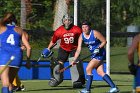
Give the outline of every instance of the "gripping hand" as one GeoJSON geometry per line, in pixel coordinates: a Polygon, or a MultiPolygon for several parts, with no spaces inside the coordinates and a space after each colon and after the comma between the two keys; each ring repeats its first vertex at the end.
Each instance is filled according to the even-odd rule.
{"type": "Polygon", "coordinates": [[[96,48],[93,52],[93,54],[98,54],[100,52],[100,48],[96,48]]]}
{"type": "Polygon", "coordinates": [[[52,56],[53,52],[51,51],[47,48],[46,48],[42,51],[41,55],[43,58],[47,58],[51,56],[52,56]]]}
{"type": "Polygon", "coordinates": [[[137,70],[137,66],[133,64],[129,64],[128,67],[130,71],[130,72],[132,75],[136,75],[137,70]]]}

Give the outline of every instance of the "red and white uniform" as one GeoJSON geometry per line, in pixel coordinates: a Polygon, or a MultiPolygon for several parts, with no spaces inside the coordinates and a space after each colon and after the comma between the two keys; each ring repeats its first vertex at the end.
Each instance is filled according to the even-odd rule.
{"type": "Polygon", "coordinates": [[[63,25],[59,27],[54,33],[52,40],[53,43],[56,43],[57,40],[61,39],[60,47],[65,50],[67,51],[71,51],[77,49],[78,43],[78,39],[80,35],[82,32],[80,27],[73,25],[73,27],[72,27],[68,30],[65,29],[63,25]]]}

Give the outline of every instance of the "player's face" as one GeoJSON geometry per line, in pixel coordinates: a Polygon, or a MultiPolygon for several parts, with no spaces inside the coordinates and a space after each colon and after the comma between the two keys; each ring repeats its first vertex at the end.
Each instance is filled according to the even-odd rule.
{"type": "Polygon", "coordinates": [[[63,22],[64,25],[67,30],[72,22],[70,19],[65,19],[63,22]]]}
{"type": "Polygon", "coordinates": [[[88,25],[82,25],[82,30],[84,33],[88,33],[90,28],[89,27],[88,25]]]}

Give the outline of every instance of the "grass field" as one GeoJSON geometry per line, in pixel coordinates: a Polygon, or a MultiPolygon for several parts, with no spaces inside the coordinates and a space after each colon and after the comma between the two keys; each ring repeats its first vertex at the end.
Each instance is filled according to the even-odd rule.
{"type": "MultiPolygon", "coordinates": [[[[73,89],[70,80],[65,80],[60,86],[56,87],[49,87],[48,84],[48,80],[25,80],[27,81],[22,81],[26,88],[26,91],[22,92],[16,92],[19,93],[78,93],[78,90],[81,90],[79,89],[73,89]]],[[[111,63],[110,61],[111,72],[128,72],[128,68],[127,66],[128,62],[127,57],[127,47],[112,47],[111,50],[111,63]]],[[[120,93],[132,93],[132,86],[133,76],[128,74],[123,75],[121,74],[111,74],[111,76],[114,82],[116,83],[120,90],[120,93]]],[[[94,81],[92,84],[92,93],[107,93],[107,91],[111,88],[103,81],[94,81]]],[[[33,60],[37,60],[37,59],[40,55],[41,50],[33,50],[33,54],[32,58],[33,60]]],[[[83,48],[82,50],[81,57],[82,57],[89,54],[89,53],[86,48],[83,48]]],[[[54,56],[58,55],[57,54],[56,50],[54,50],[54,56]]],[[[88,60],[90,59],[86,59],[86,61],[88,60]]],[[[0,85],[1,87],[1,83],[0,85]]]]}
{"type": "MultiPolygon", "coordinates": [[[[27,81],[22,81],[22,82],[25,86],[26,87],[26,91],[22,92],[15,92],[18,93],[78,93],[78,90],[81,90],[79,89],[73,89],[71,85],[71,81],[69,80],[64,80],[63,83],[62,83],[57,87],[52,87],[48,86],[48,80],[25,80],[27,81]]],[[[112,76],[111,74],[111,77],[116,84],[120,90],[120,93],[133,93],[131,92],[132,90],[132,82],[133,76],[131,75],[117,75],[113,74],[112,76]]],[[[93,81],[92,84],[92,92],[90,93],[107,93],[107,91],[111,88],[105,83],[107,82],[101,81],[93,81]]]]}

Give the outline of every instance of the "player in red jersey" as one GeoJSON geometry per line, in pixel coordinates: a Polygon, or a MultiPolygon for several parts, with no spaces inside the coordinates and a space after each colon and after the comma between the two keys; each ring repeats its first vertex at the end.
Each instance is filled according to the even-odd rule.
{"type": "MultiPolygon", "coordinates": [[[[64,61],[65,63],[70,55],[70,57],[73,57],[77,48],[78,44],[78,39],[80,35],[82,32],[80,27],[73,25],[73,17],[68,14],[67,14],[63,16],[62,21],[63,25],[60,26],[54,33],[51,41],[47,49],[46,47],[42,52],[42,54],[47,54],[44,56],[48,56],[49,52],[45,53],[46,51],[50,51],[50,48],[59,40],[61,40],[60,46],[58,52],[58,64],[54,67],[53,71],[53,75],[49,83],[50,86],[56,86],[60,84],[63,80],[63,74],[59,74],[57,73],[56,75],[55,71],[57,71],[62,68],[63,68],[64,61]]],[[[79,77],[77,80],[72,80],[73,86],[74,88],[78,87],[82,87],[82,85],[86,83],[85,82],[84,72],[81,64],[77,64],[78,68],[76,67],[78,69],[73,69],[79,72],[79,76],[78,75],[74,77],[79,77]]],[[[71,76],[74,72],[76,71],[71,71],[71,76]]]]}

